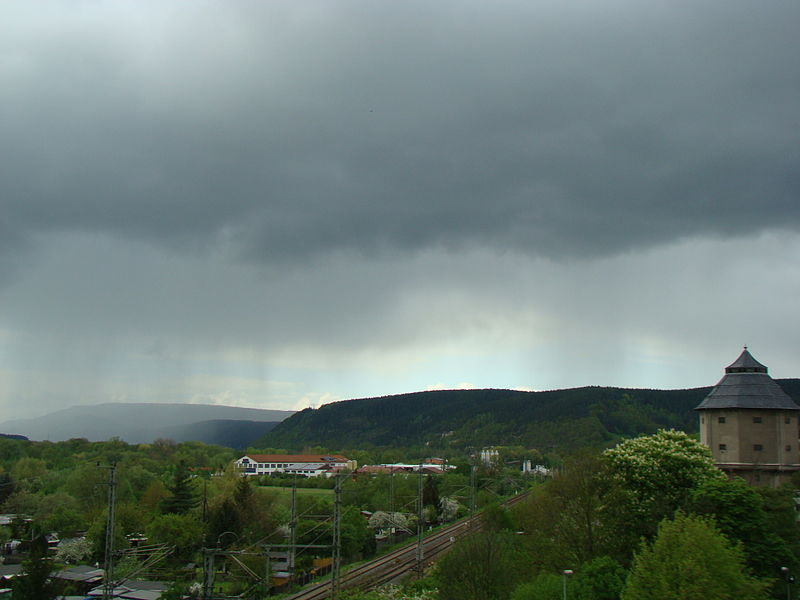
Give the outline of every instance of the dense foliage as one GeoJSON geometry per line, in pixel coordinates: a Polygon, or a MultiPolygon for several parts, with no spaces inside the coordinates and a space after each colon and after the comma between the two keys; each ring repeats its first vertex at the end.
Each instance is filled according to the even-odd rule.
{"type": "Polygon", "coordinates": [[[507,598],[524,576],[517,567],[525,562],[526,555],[519,542],[510,531],[489,531],[468,536],[440,561],[439,588],[439,600],[461,600],[467,598],[474,600],[493,600],[499,598],[507,598]]]}
{"type": "Polygon", "coordinates": [[[54,600],[57,594],[56,586],[49,576],[54,564],[47,554],[47,544],[43,536],[32,541],[29,556],[23,564],[22,574],[14,579],[12,584],[13,596],[16,600],[54,600]]]}
{"type": "Polygon", "coordinates": [[[586,387],[582,388],[542,392],[528,392],[505,390],[469,390],[435,391],[333,403],[299,412],[283,422],[255,444],[260,447],[288,448],[298,451],[307,446],[320,446],[332,448],[427,447],[441,454],[452,448],[458,451],[501,443],[565,454],[586,447],[606,447],[622,437],[654,432],[660,428],[674,428],[692,432],[697,430],[697,418],[693,410],[708,392],[708,388],[671,391],[586,387]]]}
{"type": "Polygon", "coordinates": [[[766,600],[769,582],[756,579],[747,573],[741,548],[732,544],[716,527],[712,521],[678,512],[673,519],[666,519],[659,525],[658,532],[652,543],[645,543],[636,555],[627,583],[621,595],[621,600],[650,600],[654,598],[661,600],[726,600],[734,598],[742,600],[766,600]]]}
{"type": "MultiPolygon", "coordinates": [[[[394,541],[469,514],[473,497],[483,514],[484,531],[458,541],[427,578],[401,590],[349,594],[350,599],[409,598],[426,599],[559,600],[566,585],[571,600],[636,600],[647,597],[692,598],[696,588],[706,590],[708,598],[742,597],[753,600],[785,596],[780,568],[799,569],[800,543],[793,486],[762,490],[725,477],[714,467],[708,450],[685,432],[660,430],[601,451],[589,448],[567,456],[550,448],[514,444],[499,448],[496,460],[473,471],[474,458],[450,445],[445,453],[453,468],[443,475],[383,474],[342,478],[342,557],[352,561],[376,553],[376,534],[394,541]],[[555,476],[548,478],[521,474],[520,462],[529,459],[554,467],[555,476]],[[531,494],[509,511],[498,500],[531,487],[531,494]],[[723,585],[708,580],[714,572],[737,575],[723,585]],[[421,489],[423,511],[417,508],[421,489]]],[[[180,571],[188,562],[202,564],[201,547],[243,552],[239,566],[231,565],[225,576],[226,592],[239,594],[251,588],[251,573],[265,573],[264,547],[287,544],[293,504],[296,509],[296,542],[309,549],[297,557],[297,573],[313,575],[315,559],[331,555],[334,479],[305,479],[286,476],[243,478],[231,468],[234,451],[217,446],[159,440],[151,444],[130,445],[118,440],[94,443],[79,439],[56,443],[0,438],[0,513],[21,515],[0,531],[0,540],[36,537],[53,531],[64,539],[85,531],[87,540],[66,542],[55,558],[66,563],[103,562],[110,464],[116,465],[117,498],[114,545],[120,573],[138,566],[132,548],[138,538],[172,551],[159,565],[162,580],[186,579],[169,593],[179,598],[200,573],[180,571]]],[[[586,419],[596,419],[611,438],[622,433],[605,428],[614,420],[621,429],[634,421],[630,396],[604,400],[595,397],[596,414],[573,421],[579,432],[586,419]]],[[[437,451],[433,444],[413,452],[398,447],[334,450],[365,462],[417,462],[437,451]]],[[[50,594],[46,575],[52,568],[46,557],[33,555],[25,565],[34,594],[50,594]]],[[[328,448],[302,448],[308,452],[333,452],[328,448]]]]}
{"type": "MultiPolygon", "coordinates": [[[[625,441],[604,452],[586,450],[566,458],[555,477],[535,486],[529,496],[510,511],[495,503],[484,508],[484,531],[456,541],[451,551],[426,578],[399,592],[394,588],[385,592],[350,593],[347,600],[378,600],[382,598],[430,598],[430,589],[437,589],[439,600],[450,598],[480,598],[496,600],[561,600],[566,589],[570,600],[624,600],[684,598],[740,598],[752,600],[787,597],[785,570],[796,573],[799,550],[795,502],[798,492],[791,484],[779,489],[753,488],[739,479],[728,479],[715,469],[707,449],[685,433],[663,429],[651,435],[625,441]]],[[[375,521],[385,522],[390,518],[383,513],[375,521]]]]}
{"type": "MultiPolygon", "coordinates": [[[[0,513],[18,515],[9,526],[0,528],[0,541],[25,539],[46,533],[58,535],[63,541],[56,556],[60,564],[103,563],[105,559],[108,496],[112,464],[115,469],[115,523],[113,541],[117,577],[134,571],[147,553],[136,550],[136,544],[161,547],[168,553],[149,574],[169,581],[199,575],[180,572],[187,563],[202,563],[201,547],[241,552],[243,566],[231,567],[226,577],[239,594],[252,582],[252,573],[265,573],[264,545],[287,545],[291,518],[292,486],[296,486],[296,543],[308,547],[297,558],[297,573],[312,573],[315,559],[331,555],[334,479],[307,479],[287,476],[265,477],[243,477],[231,467],[236,454],[230,449],[196,443],[177,443],[161,439],[151,444],[131,445],[118,440],[92,443],[82,439],[53,443],[4,438],[0,440],[0,483],[3,493],[0,513]]],[[[375,534],[395,528],[392,537],[397,541],[417,532],[418,474],[399,474],[346,478],[341,482],[343,503],[341,533],[342,555],[347,561],[370,556],[376,551],[375,534]],[[392,520],[381,523],[377,518],[371,527],[368,513],[391,509],[392,520]]],[[[424,479],[425,525],[433,526],[466,514],[470,477],[459,471],[424,479]]],[[[476,480],[480,489],[476,499],[479,508],[498,493],[524,486],[520,475],[504,478],[495,485],[496,476],[481,470],[476,480]]]]}

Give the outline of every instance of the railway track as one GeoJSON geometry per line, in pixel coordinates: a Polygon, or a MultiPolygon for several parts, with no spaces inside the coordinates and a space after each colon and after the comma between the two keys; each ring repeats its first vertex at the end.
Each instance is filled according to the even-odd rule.
{"type": "MultiPolygon", "coordinates": [[[[418,569],[417,554],[417,542],[415,541],[373,560],[363,563],[343,572],[338,583],[338,589],[358,588],[368,590],[396,580],[418,569]]],[[[482,516],[478,514],[473,517],[465,519],[454,524],[440,529],[426,536],[423,541],[423,568],[442,556],[452,548],[456,540],[481,527],[482,516]]],[[[331,580],[328,580],[309,586],[298,592],[285,598],[285,600],[318,600],[331,597],[331,580]]],[[[502,504],[508,508],[527,497],[527,493],[516,495],[502,504]]]]}

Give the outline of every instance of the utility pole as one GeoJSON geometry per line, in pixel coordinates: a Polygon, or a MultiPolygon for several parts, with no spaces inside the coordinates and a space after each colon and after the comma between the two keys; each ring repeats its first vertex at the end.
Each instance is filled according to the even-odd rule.
{"type": "Polygon", "coordinates": [[[337,600],[338,589],[340,574],[341,552],[341,543],[342,491],[342,475],[336,475],[335,488],[334,517],[333,540],[333,559],[331,585],[331,600],[337,600]]]}
{"type": "Polygon", "coordinates": [[[470,483],[470,530],[473,526],[473,518],[475,514],[476,504],[476,476],[477,468],[474,464],[471,468],[470,483]]]}
{"type": "Polygon", "coordinates": [[[394,482],[395,472],[393,468],[390,472],[389,489],[389,510],[392,515],[395,511],[395,480],[394,482]]]}
{"type": "Polygon", "coordinates": [[[265,549],[266,557],[265,575],[264,582],[264,588],[263,592],[265,596],[269,595],[271,587],[271,580],[272,564],[270,551],[270,547],[268,545],[265,549]]]}
{"type": "Polygon", "coordinates": [[[113,557],[115,513],[116,479],[116,463],[112,463],[109,467],[100,467],[109,469],[108,494],[107,518],[105,544],[104,571],[103,600],[107,600],[113,599],[113,557]]]}
{"type": "Polygon", "coordinates": [[[203,551],[204,558],[203,567],[203,587],[202,596],[203,600],[208,600],[211,598],[215,576],[215,557],[220,548],[204,548],[203,551]]]}
{"type": "Polygon", "coordinates": [[[423,494],[423,466],[421,461],[419,466],[418,489],[418,522],[416,560],[416,569],[420,579],[423,575],[424,545],[423,536],[424,538],[424,517],[423,494]]]}
{"type": "Polygon", "coordinates": [[[390,529],[390,537],[389,539],[390,543],[394,543],[395,539],[396,524],[395,517],[395,470],[390,466],[389,493],[389,506],[390,522],[392,525],[390,529]]]}
{"type": "Polygon", "coordinates": [[[202,507],[202,519],[203,523],[208,523],[208,480],[204,478],[204,485],[202,507]]]}
{"type": "Polygon", "coordinates": [[[297,474],[293,479],[293,483],[291,499],[291,515],[289,525],[290,533],[288,559],[288,569],[290,574],[290,578],[293,578],[295,574],[296,556],[297,517],[297,474]]]}

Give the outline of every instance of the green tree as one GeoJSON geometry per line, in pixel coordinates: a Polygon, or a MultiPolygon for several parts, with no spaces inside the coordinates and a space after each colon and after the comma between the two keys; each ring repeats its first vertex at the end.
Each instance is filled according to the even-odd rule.
{"type": "Polygon", "coordinates": [[[0,526],[0,545],[4,544],[12,538],[12,531],[8,527],[0,526]]]}
{"type": "Polygon", "coordinates": [[[512,531],[516,530],[516,522],[514,516],[507,508],[495,502],[486,506],[482,512],[481,516],[486,529],[497,532],[502,531],[512,531]]]}
{"type": "Polygon", "coordinates": [[[635,557],[633,566],[621,595],[621,600],[729,600],[766,600],[770,581],[758,580],[747,573],[742,548],[731,544],[712,522],[694,515],[687,515],[679,511],[673,519],[665,519],[659,525],[657,534],[651,545],[645,542],[635,557]]]}
{"type": "Polygon", "coordinates": [[[574,597],[578,600],[617,600],[625,584],[627,572],[622,565],[609,556],[601,556],[579,566],[576,572],[573,583],[574,597]]]}
{"type": "Polygon", "coordinates": [[[52,561],[47,558],[47,543],[43,536],[32,541],[28,559],[23,562],[21,575],[12,581],[12,592],[14,600],[52,600],[56,598],[57,594],[56,584],[50,577],[53,567],[52,561]]]}
{"type": "MultiPolygon", "coordinates": [[[[367,521],[356,507],[350,506],[345,506],[342,511],[341,526],[341,546],[342,556],[346,559],[353,559],[372,554],[375,548],[374,537],[367,521]]],[[[317,502],[311,505],[319,507],[312,511],[301,511],[313,518],[299,518],[297,526],[297,538],[299,544],[330,545],[333,541],[333,520],[324,516],[332,514],[332,507],[329,502],[317,502]]]]}
{"type": "Polygon", "coordinates": [[[176,556],[183,558],[190,556],[193,551],[202,545],[203,537],[203,524],[198,518],[191,514],[164,514],[153,519],[146,529],[147,537],[151,543],[172,545],[176,547],[176,556]]]}
{"type": "Polygon", "coordinates": [[[40,490],[48,471],[45,461],[39,458],[27,457],[23,457],[16,462],[11,471],[11,475],[17,486],[21,487],[27,490],[35,492],[40,490]]]}
{"type": "MultiPolygon", "coordinates": [[[[692,492],[688,508],[695,514],[712,517],[723,534],[733,541],[741,542],[748,566],[759,575],[770,576],[777,572],[780,566],[793,566],[795,561],[790,545],[776,533],[767,517],[764,505],[764,496],[739,477],[731,480],[725,479],[708,481],[692,492]]],[[[796,531],[794,503],[793,498],[790,507],[791,529],[796,531]]]]}
{"type": "Polygon", "coordinates": [[[43,498],[43,495],[31,492],[21,488],[15,491],[3,504],[3,512],[21,515],[31,515],[36,512],[43,498]]]}
{"type": "Polygon", "coordinates": [[[621,511],[617,530],[621,532],[625,530],[641,535],[652,535],[656,524],[666,517],[671,517],[676,509],[685,507],[693,490],[708,481],[724,479],[724,474],[714,466],[709,449],[683,432],[672,430],[660,430],[655,434],[627,440],[604,452],[612,477],[618,485],[614,506],[621,511]]]}
{"type": "MultiPolygon", "coordinates": [[[[134,504],[120,503],[115,508],[115,517],[113,547],[115,551],[129,547],[129,543],[126,534],[141,533],[144,527],[143,515],[134,504]]],[[[86,536],[91,543],[93,560],[104,563],[107,523],[107,510],[98,513],[86,536]]]]}
{"type": "Polygon", "coordinates": [[[439,562],[440,600],[504,600],[510,597],[512,591],[518,584],[522,575],[520,565],[528,562],[515,536],[507,532],[481,532],[464,538],[456,543],[452,550],[439,562]]]}
{"type": "MultiPolygon", "coordinates": [[[[103,564],[105,560],[105,548],[107,525],[107,513],[103,512],[98,514],[92,525],[87,532],[87,539],[91,546],[91,555],[93,561],[103,564]]],[[[124,531],[119,525],[119,521],[115,520],[113,540],[113,547],[115,551],[120,549],[127,548],[129,544],[124,531]]]]}
{"type": "Polygon", "coordinates": [[[534,577],[533,581],[522,584],[517,587],[512,594],[511,600],[562,600],[564,583],[561,576],[551,573],[539,573],[534,577]]]}
{"type": "Polygon", "coordinates": [[[85,520],[80,510],[80,505],[71,495],[61,492],[45,495],[42,499],[33,517],[38,529],[42,533],[57,532],[61,534],[68,534],[81,530],[85,525],[85,520]]]}
{"type": "Polygon", "coordinates": [[[233,499],[240,511],[246,512],[251,510],[254,498],[253,488],[252,488],[249,477],[240,477],[236,485],[233,495],[233,499]]]}
{"type": "Polygon", "coordinates": [[[7,498],[14,492],[15,488],[13,480],[11,476],[7,473],[0,466],[0,506],[4,503],[7,498]]]}
{"type": "Polygon", "coordinates": [[[768,530],[774,532],[780,539],[785,550],[780,551],[785,554],[779,558],[785,559],[781,566],[789,566],[795,570],[799,567],[798,562],[800,555],[800,529],[797,522],[797,507],[796,503],[797,489],[791,486],[783,486],[779,488],[757,488],[757,492],[763,499],[763,504],[768,530]],[[790,552],[791,556],[785,556],[786,549],[790,552]]]}
{"type": "Polygon", "coordinates": [[[422,498],[423,506],[431,512],[431,517],[430,521],[435,521],[438,517],[439,495],[436,483],[432,475],[428,475],[425,479],[422,492],[422,498]]]}
{"type": "Polygon", "coordinates": [[[155,512],[170,495],[170,493],[164,483],[159,479],[153,479],[147,486],[143,492],[139,503],[142,508],[149,512],[155,512]]]}
{"type": "Polygon", "coordinates": [[[361,556],[367,556],[373,554],[375,550],[375,546],[374,537],[367,521],[356,507],[350,506],[345,506],[342,512],[341,533],[342,555],[347,558],[352,559],[361,556]]]}
{"type": "Polygon", "coordinates": [[[565,582],[569,593],[568,597],[577,600],[618,600],[625,583],[626,571],[618,562],[608,556],[602,556],[594,559],[574,569],[574,574],[565,580],[563,574],[557,574],[553,572],[539,572],[532,581],[522,584],[515,589],[512,595],[512,600],[562,600],[565,582]]]}
{"type": "Polygon", "coordinates": [[[146,446],[147,451],[158,461],[165,462],[169,460],[177,450],[177,445],[174,440],[166,438],[159,438],[154,440],[152,444],[146,446]]]}
{"type": "Polygon", "coordinates": [[[72,469],[68,474],[62,486],[62,491],[77,499],[84,511],[93,511],[98,510],[107,505],[108,489],[107,485],[109,476],[107,469],[99,468],[94,464],[82,464],[72,469]]]}
{"type": "Polygon", "coordinates": [[[537,565],[546,570],[557,571],[567,565],[579,565],[609,551],[619,534],[612,530],[608,510],[611,487],[606,466],[598,454],[586,452],[569,458],[559,474],[535,490],[525,501],[518,504],[513,511],[526,535],[525,540],[537,565]]]}
{"type": "Polygon", "coordinates": [[[206,527],[206,539],[209,544],[219,545],[223,548],[227,548],[241,537],[242,523],[237,505],[232,499],[225,497],[210,507],[206,527]],[[226,532],[230,532],[234,534],[233,536],[221,536],[226,532]]]}
{"type": "Polygon", "coordinates": [[[183,514],[187,512],[198,505],[198,500],[193,481],[189,472],[187,464],[182,461],[178,463],[174,476],[173,485],[168,487],[168,489],[171,495],[164,500],[161,505],[162,512],[166,514],[183,514]]]}

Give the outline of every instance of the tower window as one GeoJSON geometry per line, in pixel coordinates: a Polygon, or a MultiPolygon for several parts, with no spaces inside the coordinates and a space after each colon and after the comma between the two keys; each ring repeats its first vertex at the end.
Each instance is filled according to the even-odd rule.
{"type": "Polygon", "coordinates": [[[791,417],[785,417],[785,421],[784,419],[785,424],[790,424],[791,422],[791,417]]]}
{"type": "Polygon", "coordinates": [[[722,451],[726,451],[727,449],[727,445],[725,444],[719,444],[719,450],[722,451]]]}
{"type": "Polygon", "coordinates": [[[753,423],[762,423],[762,417],[758,416],[754,417],[753,418],[753,423]]]}
{"type": "Polygon", "coordinates": [[[762,451],[763,449],[763,445],[761,444],[754,444],[753,449],[755,451],[762,451]]]}
{"type": "Polygon", "coordinates": [[[718,417],[718,423],[726,423],[726,417],[722,416],[718,417]]]}
{"type": "Polygon", "coordinates": [[[785,447],[785,451],[790,452],[791,450],[791,445],[786,445],[785,447]]]}

